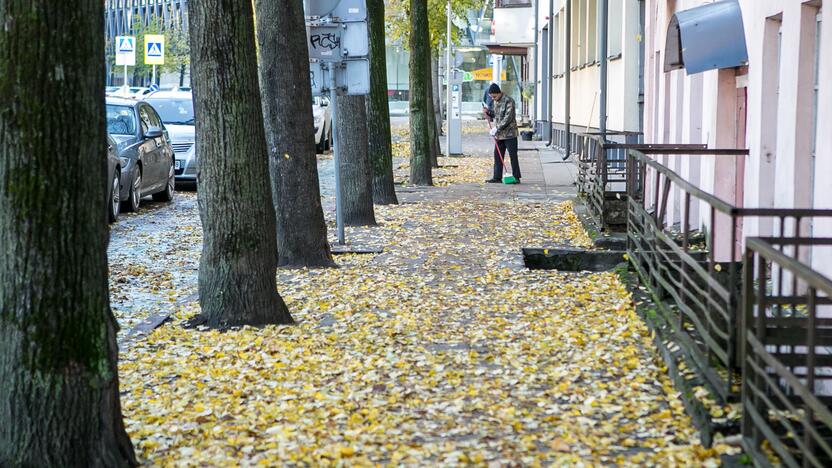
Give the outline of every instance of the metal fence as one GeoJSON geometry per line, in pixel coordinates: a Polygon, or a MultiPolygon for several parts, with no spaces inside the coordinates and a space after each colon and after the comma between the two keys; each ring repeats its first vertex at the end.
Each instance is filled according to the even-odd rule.
{"type": "Polygon", "coordinates": [[[742,402],[743,406],[743,447],[759,466],[772,465],[771,454],[782,464],[791,467],[807,466],[820,467],[832,466],[832,347],[832,281],[818,273],[798,258],[808,256],[812,248],[832,248],[832,238],[752,238],[747,240],[744,259],[743,300],[744,309],[742,354],[743,358],[742,402]]]}
{"type": "MultiPolygon", "coordinates": [[[[787,235],[786,226],[791,226],[793,235],[799,236],[802,222],[811,217],[832,217],[832,210],[738,208],[696,187],[671,170],[640,151],[630,149],[627,164],[627,247],[629,259],[642,284],[648,287],[660,312],[658,317],[671,330],[684,355],[714,394],[723,401],[736,400],[739,396],[739,328],[741,285],[740,271],[741,221],[748,218],[778,219],[781,238],[787,235]],[[681,206],[680,224],[677,231],[666,223],[671,190],[676,195],[681,206]],[[691,225],[691,207],[695,204],[703,213],[703,230],[691,225]]],[[[656,153],[675,155],[730,157],[747,154],[747,150],[668,150],[655,149],[656,153]]]]}

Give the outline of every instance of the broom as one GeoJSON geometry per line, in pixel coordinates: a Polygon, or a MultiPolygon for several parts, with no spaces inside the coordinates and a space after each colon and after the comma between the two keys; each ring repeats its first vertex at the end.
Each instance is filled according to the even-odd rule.
{"type": "MultiPolygon", "coordinates": [[[[503,175],[502,182],[505,184],[517,184],[518,182],[517,178],[513,176],[510,168],[505,162],[503,154],[500,150],[499,145],[497,139],[493,136],[491,136],[496,148],[498,155],[503,166],[503,175]]],[[[486,113],[489,130],[493,129],[490,115],[489,117],[486,113]]]]}

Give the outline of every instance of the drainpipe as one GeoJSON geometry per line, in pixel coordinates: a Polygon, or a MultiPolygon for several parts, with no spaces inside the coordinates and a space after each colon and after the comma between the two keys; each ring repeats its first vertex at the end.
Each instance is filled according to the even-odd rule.
{"type": "Polygon", "coordinates": [[[548,92],[548,101],[545,105],[546,113],[544,122],[549,126],[549,140],[546,146],[549,147],[553,145],[553,124],[552,120],[553,112],[553,60],[555,59],[554,48],[554,0],[550,0],[548,15],[549,20],[548,33],[549,34],[548,41],[549,46],[548,51],[549,55],[546,76],[548,92]]]}
{"type": "Polygon", "coordinates": [[[608,42],[607,38],[608,32],[608,0],[600,0],[600,29],[599,33],[600,51],[600,84],[599,129],[603,139],[606,141],[607,121],[607,111],[608,71],[607,67],[608,63],[608,42]]]}
{"type": "Polygon", "coordinates": [[[566,136],[564,160],[569,159],[571,152],[571,130],[570,126],[571,112],[571,46],[571,0],[566,0],[565,13],[565,33],[566,37],[565,42],[565,128],[566,136]]]}
{"type": "Polygon", "coordinates": [[[539,40],[538,21],[539,18],[538,9],[539,0],[534,0],[534,30],[535,38],[533,52],[534,50],[534,67],[533,84],[534,88],[532,104],[532,122],[533,128],[536,127],[536,123],[538,115],[537,106],[539,98],[538,88],[538,68],[539,64],[538,53],[538,44],[539,40]]]}

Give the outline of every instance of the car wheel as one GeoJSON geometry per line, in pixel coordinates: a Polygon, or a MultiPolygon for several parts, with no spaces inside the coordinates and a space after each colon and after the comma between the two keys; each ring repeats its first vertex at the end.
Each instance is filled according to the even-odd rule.
{"type": "Polygon", "coordinates": [[[140,168],[136,171],[136,175],[131,185],[127,200],[123,201],[123,207],[126,212],[137,212],[140,206],[141,194],[142,173],[140,168]]]}
{"type": "Polygon", "coordinates": [[[169,170],[169,177],[165,189],[161,192],[153,194],[154,201],[161,202],[169,202],[173,200],[175,188],[175,172],[174,167],[172,164],[169,170]]]}
{"type": "Polygon", "coordinates": [[[116,170],[113,178],[113,182],[109,199],[109,222],[112,223],[116,221],[120,212],[120,171],[116,170]]]}

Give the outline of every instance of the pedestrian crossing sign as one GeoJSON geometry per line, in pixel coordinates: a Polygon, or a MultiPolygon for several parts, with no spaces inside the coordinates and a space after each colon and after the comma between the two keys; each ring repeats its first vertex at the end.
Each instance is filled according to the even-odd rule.
{"type": "Polygon", "coordinates": [[[145,35],[145,64],[152,65],[160,65],[164,64],[164,48],[165,40],[164,35],[145,35]]]}
{"type": "Polygon", "coordinates": [[[135,66],[135,36],[117,36],[115,41],[116,65],[121,66],[135,66]]]}

